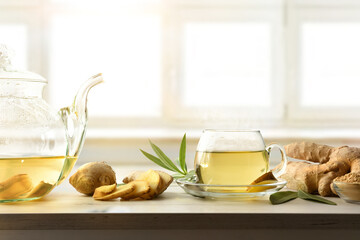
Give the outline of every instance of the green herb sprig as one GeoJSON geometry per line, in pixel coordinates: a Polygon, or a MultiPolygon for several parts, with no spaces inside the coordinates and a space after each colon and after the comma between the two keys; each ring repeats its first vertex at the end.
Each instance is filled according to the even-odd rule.
{"type": "Polygon", "coordinates": [[[332,205],[338,205],[334,202],[326,199],[315,195],[310,194],[301,190],[298,190],[298,192],[289,191],[285,191],[274,193],[269,197],[270,202],[274,205],[280,204],[293,200],[297,198],[302,198],[300,199],[307,200],[322,203],[332,205]]]}
{"type": "Polygon", "coordinates": [[[194,170],[188,171],[186,163],[186,133],[185,133],[182,139],[179,152],[179,157],[174,162],[168,157],[165,154],[161,149],[150,140],[149,141],[151,146],[157,157],[149,153],[144,151],[141,148],[140,150],[144,155],[146,157],[153,162],[161,167],[176,173],[172,176],[175,178],[191,178],[194,176],[195,172],[194,170]]]}

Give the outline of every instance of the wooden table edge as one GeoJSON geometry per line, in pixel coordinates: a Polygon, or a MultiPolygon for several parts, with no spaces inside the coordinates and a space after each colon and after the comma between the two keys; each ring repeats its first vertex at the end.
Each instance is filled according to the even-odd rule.
{"type": "Polygon", "coordinates": [[[259,214],[199,213],[16,213],[6,214],[0,214],[0,230],[96,230],[105,229],[122,230],[147,229],[151,230],[170,229],[186,229],[190,230],[195,229],[355,229],[360,229],[360,214],[285,214],[263,213],[259,214]]]}

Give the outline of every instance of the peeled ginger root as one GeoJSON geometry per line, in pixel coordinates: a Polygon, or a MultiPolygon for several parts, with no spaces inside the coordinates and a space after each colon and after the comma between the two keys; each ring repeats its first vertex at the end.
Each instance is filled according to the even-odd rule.
{"type": "Polygon", "coordinates": [[[69,181],[72,186],[79,192],[88,195],[93,195],[96,188],[106,185],[116,184],[116,177],[115,173],[110,166],[103,162],[91,162],[81,166],[75,174],[70,177],[69,181]]]}

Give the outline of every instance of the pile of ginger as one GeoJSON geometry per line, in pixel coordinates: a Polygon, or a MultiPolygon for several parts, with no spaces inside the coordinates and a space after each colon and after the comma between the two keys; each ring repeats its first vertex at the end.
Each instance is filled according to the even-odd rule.
{"type": "Polygon", "coordinates": [[[289,162],[285,172],[280,178],[287,180],[287,188],[299,190],[300,189],[309,193],[318,193],[322,196],[332,196],[337,195],[332,185],[333,180],[344,182],[349,182],[356,177],[360,176],[360,148],[344,146],[338,147],[333,147],[325,145],[319,145],[314,143],[304,142],[299,143],[292,143],[284,147],[288,157],[306,161],[289,162]]]}
{"type": "Polygon", "coordinates": [[[172,182],[173,180],[172,176],[164,172],[151,169],[147,171],[136,171],[123,179],[123,184],[116,184],[116,175],[112,168],[104,162],[92,162],[81,166],[75,174],[70,177],[69,182],[78,192],[91,196],[96,200],[102,200],[104,201],[119,198],[122,200],[150,200],[155,198],[165,191],[172,182]]]}

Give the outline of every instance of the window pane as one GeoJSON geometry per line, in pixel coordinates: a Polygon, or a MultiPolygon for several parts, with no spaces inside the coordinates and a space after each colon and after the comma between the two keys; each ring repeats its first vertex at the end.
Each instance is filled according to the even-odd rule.
{"type": "Polygon", "coordinates": [[[185,105],[196,106],[268,106],[271,104],[270,79],[271,75],[271,49],[271,41],[270,24],[264,23],[188,23],[185,27],[185,67],[184,78],[183,101],[185,105]]]}
{"type": "Polygon", "coordinates": [[[160,82],[161,65],[160,36],[160,18],[155,16],[85,16],[78,14],[76,15],[59,15],[54,17],[52,21],[51,48],[51,66],[49,87],[52,102],[59,106],[68,105],[74,96],[79,85],[88,77],[100,72],[104,74],[105,83],[96,87],[89,95],[89,114],[99,116],[156,116],[160,114],[161,89],[160,82]]]}
{"type": "Polygon", "coordinates": [[[0,44],[6,44],[8,47],[14,51],[14,55],[12,60],[13,64],[16,68],[25,70],[28,68],[27,61],[27,29],[25,25],[17,24],[19,25],[16,24],[12,25],[0,25],[0,44]]]}
{"type": "Polygon", "coordinates": [[[360,23],[309,23],[302,24],[301,32],[302,36],[301,41],[301,63],[302,68],[301,75],[301,105],[310,107],[333,106],[360,106],[360,96],[359,92],[360,86],[360,23]]]}

